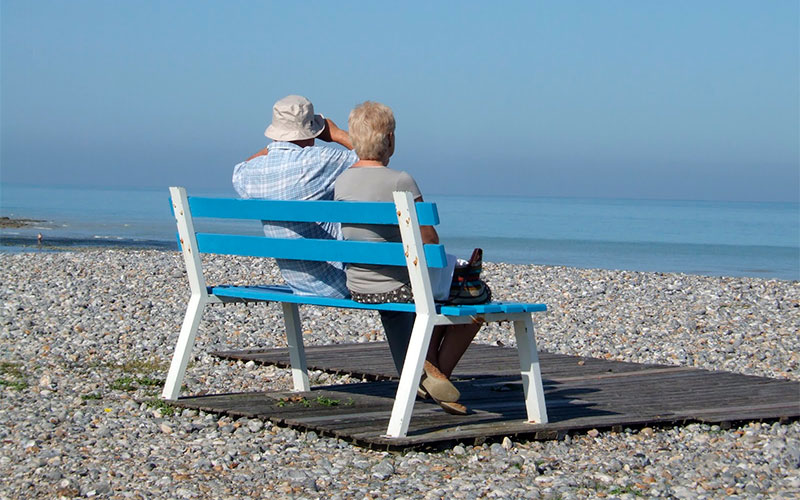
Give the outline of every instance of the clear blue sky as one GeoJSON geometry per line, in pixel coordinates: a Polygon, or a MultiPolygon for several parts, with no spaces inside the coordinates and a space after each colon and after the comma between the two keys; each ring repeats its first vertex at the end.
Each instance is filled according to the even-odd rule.
{"type": "Polygon", "coordinates": [[[1,182],[112,186],[228,188],[233,166],[268,143],[262,132],[270,120],[273,101],[292,92],[308,96],[318,110],[344,127],[352,106],[367,99],[388,103],[396,113],[398,149],[391,166],[411,172],[425,193],[786,201],[800,198],[798,1],[710,1],[498,2],[380,2],[140,1],[132,2],[3,0],[0,4],[1,42],[1,182]]]}

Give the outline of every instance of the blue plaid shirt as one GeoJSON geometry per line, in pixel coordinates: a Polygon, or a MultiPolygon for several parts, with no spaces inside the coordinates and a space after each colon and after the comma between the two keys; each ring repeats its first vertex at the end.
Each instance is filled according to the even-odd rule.
{"type": "MultiPolygon", "coordinates": [[[[275,141],[268,146],[269,151],[267,155],[254,158],[235,166],[232,180],[234,189],[243,198],[286,200],[333,200],[335,179],[359,159],[353,151],[323,146],[301,147],[289,142],[275,141]]],[[[295,293],[302,295],[318,295],[342,298],[349,296],[343,264],[338,262],[319,262],[284,259],[276,259],[285,280],[295,293]]],[[[263,221],[266,237],[294,238],[342,239],[340,225],[335,223],[276,222],[263,221]]]]}

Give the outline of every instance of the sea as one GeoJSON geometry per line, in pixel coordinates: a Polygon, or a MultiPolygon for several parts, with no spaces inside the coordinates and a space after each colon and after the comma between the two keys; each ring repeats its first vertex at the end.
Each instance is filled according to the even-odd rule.
{"type": "MultiPolygon", "coordinates": [[[[485,261],[508,263],[722,276],[741,276],[800,281],[800,204],[787,202],[668,201],[660,200],[426,195],[426,201],[437,202],[441,223],[436,229],[449,252],[467,257],[475,247],[483,248],[485,261]]],[[[31,219],[37,221],[24,228],[0,228],[0,252],[40,252],[65,251],[88,247],[177,249],[175,221],[171,214],[168,189],[139,189],[58,187],[0,184],[0,217],[31,219]]],[[[214,191],[188,190],[191,196],[236,197],[231,189],[214,191]]],[[[256,235],[261,234],[258,221],[236,221],[237,230],[256,235]]],[[[198,230],[224,232],[224,222],[211,220],[198,230]]]]}

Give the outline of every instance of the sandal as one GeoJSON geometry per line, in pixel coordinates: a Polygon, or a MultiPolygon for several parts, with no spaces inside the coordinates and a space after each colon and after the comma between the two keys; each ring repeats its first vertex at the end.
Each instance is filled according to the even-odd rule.
{"type": "Polygon", "coordinates": [[[426,360],[424,363],[424,370],[423,377],[421,381],[421,386],[432,398],[438,402],[456,402],[460,397],[460,392],[440,370],[432,364],[426,360]]]}
{"type": "MultiPolygon", "coordinates": [[[[436,401],[445,412],[449,414],[456,415],[468,415],[468,409],[463,405],[457,402],[452,402],[436,401]]],[[[424,388],[420,386],[417,390],[417,397],[423,400],[427,400],[430,396],[424,388]]]]}
{"type": "Polygon", "coordinates": [[[460,403],[454,402],[448,402],[438,401],[438,403],[443,410],[447,413],[453,415],[467,415],[468,411],[466,407],[460,403]]]}

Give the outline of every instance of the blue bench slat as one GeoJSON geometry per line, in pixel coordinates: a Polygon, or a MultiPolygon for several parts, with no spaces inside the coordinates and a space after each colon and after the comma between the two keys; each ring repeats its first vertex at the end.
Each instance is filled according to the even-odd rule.
{"type": "MultiPolygon", "coordinates": [[[[387,310],[411,312],[416,311],[413,303],[366,304],[355,302],[349,299],[340,299],[316,296],[307,296],[295,295],[288,286],[278,285],[254,286],[237,286],[221,285],[213,287],[208,287],[208,292],[217,296],[265,301],[286,302],[312,305],[358,309],[379,310],[387,310]]],[[[502,312],[535,312],[546,311],[546,304],[507,303],[498,302],[494,303],[471,305],[437,305],[438,312],[448,316],[464,316],[502,312]]]]}
{"type": "Polygon", "coordinates": [[[510,303],[512,304],[504,304],[504,312],[509,313],[525,312],[522,304],[510,303]]]}
{"type": "Polygon", "coordinates": [[[451,316],[473,315],[478,314],[478,310],[475,306],[469,305],[453,306],[455,305],[437,305],[437,312],[444,315],[451,316]]]}
{"type": "Polygon", "coordinates": [[[547,310],[546,304],[536,303],[516,303],[512,304],[491,302],[493,303],[459,306],[451,305],[443,305],[437,308],[441,314],[452,316],[459,316],[477,314],[489,314],[499,312],[515,313],[520,312],[542,312],[547,310]],[[511,310],[507,310],[509,306],[513,306],[511,310]]]}
{"type": "MultiPolygon", "coordinates": [[[[403,244],[398,242],[375,242],[309,239],[282,239],[243,235],[203,233],[195,233],[200,253],[211,253],[246,256],[283,258],[292,259],[386,265],[406,266],[403,244]]],[[[443,245],[426,244],[424,248],[428,267],[441,268],[446,266],[446,257],[443,245]]]]}
{"type": "MultiPolygon", "coordinates": [[[[220,198],[188,197],[192,217],[202,217],[280,221],[313,222],[340,222],[358,224],[398,224],[395,203],[385,202],[348,202],[323,200],[307,201],[288,201],[220,198]]],[[[439,225],[438,211],[435,203],[421,202],[415,204],[420,225],[439,225]]]]}
{"type": "Polygon", "coordinates": [[[497,304],[489,303],[490,304],[485,304],[485,312],[490,313],[499,313],[504,312],[501,304],[497,304]]]}
{"type": "Polygon", "coordinates": [[[411,303],[364,304],[347,299],[342,299],[318,296],[306,296],[296,295],[286,286],[234,286],[222,285],[208,288],[209,293],[222,297],[241,298],[264,301],[286,302],[312,305],[358,309],[367,309],[372,310],[377,309],[410,312],[414,312],[416,306],[411,303]]]}
{"type": "Polygon", "coordinates": [[[526,312],[525,311],[524,307],[521,306],[523,305],[515,304],[505,304],[504,307],[504,311],[508,313],[526,312]]]}

